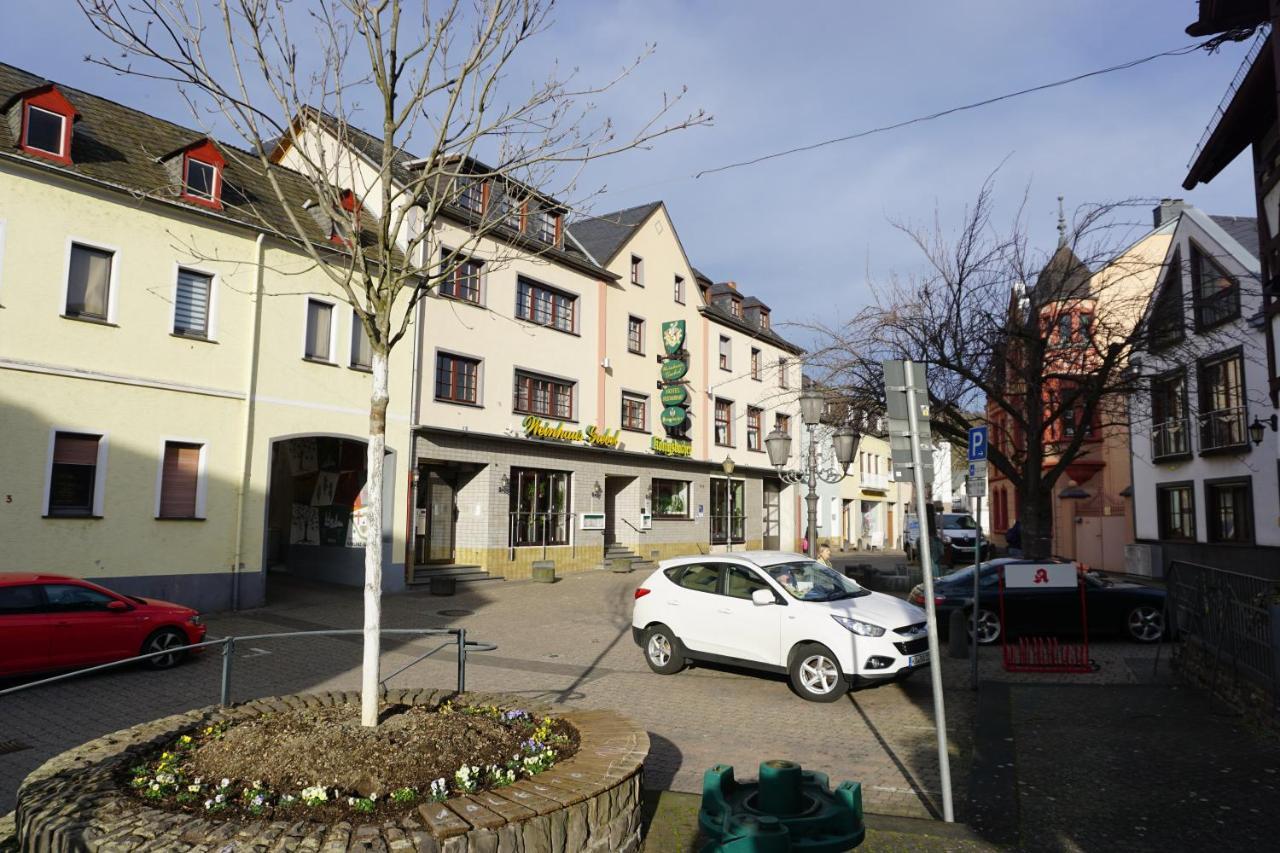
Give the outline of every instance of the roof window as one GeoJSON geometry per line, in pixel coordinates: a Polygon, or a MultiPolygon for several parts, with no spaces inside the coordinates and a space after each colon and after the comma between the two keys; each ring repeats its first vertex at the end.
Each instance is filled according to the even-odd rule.
{"type": "Polygon", "coordinates": [[[213,208],[222,208],[222,173],[225,166],[225,161],[215,144],[208,138],[189,147],[182,152],[181,166],[182,170],[181,196],[185,200],[213,208]]]}
{"type": "Polygon", "coordinates": [[[25,152],[69,165],[72,161],[70,156],[72,129],[77,114],[75,109],[53,83],[19,94],[10,110],[10,120],[17,126],[19,146],[25,152]]]}

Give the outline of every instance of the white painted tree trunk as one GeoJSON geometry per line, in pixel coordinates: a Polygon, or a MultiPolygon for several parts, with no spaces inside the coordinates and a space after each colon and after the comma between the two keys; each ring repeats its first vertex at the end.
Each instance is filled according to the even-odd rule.
{"type": "Polygon", "coordinates": [[[374,727],[378,722],[381,603],[383,552],[383,462],[385,453],[389,363],[387,354],[375,350],[372,354],[372,372],[373,386],[370,403],[370,426],[366,465],[367,471],[366,489],[368,500],[365,508],[368,536],[365,546],[364,619],[361,694],[361,721],[363,726],[374,727]]]}

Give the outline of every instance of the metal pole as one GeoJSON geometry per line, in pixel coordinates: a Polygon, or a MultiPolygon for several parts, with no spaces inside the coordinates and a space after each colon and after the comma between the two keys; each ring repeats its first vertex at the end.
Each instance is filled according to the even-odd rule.
{"type": "Polygon", "coordinates": [[[465,669],[466,663],[466,628],[459,628],[457,634],[457,691],[462,694],[466,689],[465,669]]]}
{"type": "Polygon", "coordinates": [[[927,513],[924,491],[923,466],[920,453],[916,393],[913,383],[912,361],[904,361],[914,488],[921,531],[919,536],[927,620],[927,632],[930,655],[931,675],[944,819],[947,823],[954,821],[944,701],[943,695],[932,567],[931,543],[926,526],[927,513]]]}
{"type": "Polygon", "coordinates": [[[817,543],[818,495],[816,491],[818,462],[815,438],[815,429],[814,425],[808,425],[809,440],[808,455],[808,492],[806,496],[808,533],[808,556],[812,559],[816,559],[817,543]]]}
{"type": "Polygon", "coordinates": [[[979,574],[981,562],[982,546],[981,515],[982,496],[975,496],[976,504],[976,512],[975,519],[977,523],[975,542],[974,573],[973,584],[973,623],[971,639],[971,689],[976,690],[978,686],[978,632],[979,588],[979,574]]]}
{"type": "Polygon", "coordinates": [[[235,637],[229,637],[224,641],[222,653],[223,658],[221,680],[220,703],[223,707],[230,705],[231,679],[231,672],[235,646],[235,637]]]}

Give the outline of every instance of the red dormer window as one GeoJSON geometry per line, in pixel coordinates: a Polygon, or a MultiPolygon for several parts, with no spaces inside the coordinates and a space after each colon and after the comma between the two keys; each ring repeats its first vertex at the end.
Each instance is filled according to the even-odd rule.
{"type": "Polygon", "coordinates": [[[205,206],[219,209],[223,206],[221,200],[222,188],[222,177],[225,161],[213,142],[207,139],[183,151],[182,170],[182,199],[205,206]]]}
{"type": "Polygon", "coordinates": [[[350,242],[346,235],[349,229],[359,233],[362,207],[352,190],[348,189],[342,191],[339,198],[341,209],[352,215],[350,222],[339,222],[335,219],[331,225],[330,242],[336,245],[349,246],[350,242]]]}
{"type": "Polygon", "coordinates": [[[31,154],[42,157],[67,165],[71,164],[71,139],[76,110],[53,83],[30,91],[21,96],[21,130],[19,138],[21,149],[31,154]]]}

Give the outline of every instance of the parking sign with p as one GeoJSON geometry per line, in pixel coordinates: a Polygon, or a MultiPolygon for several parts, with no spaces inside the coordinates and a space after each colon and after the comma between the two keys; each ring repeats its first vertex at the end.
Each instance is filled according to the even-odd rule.
{"type": "Polygon", "coordinates": [[[988,428],[984,426],[970,428],[968,432],[968,451],[967,458],[968,462],[987,461],[987,448],[988,428]]]}

